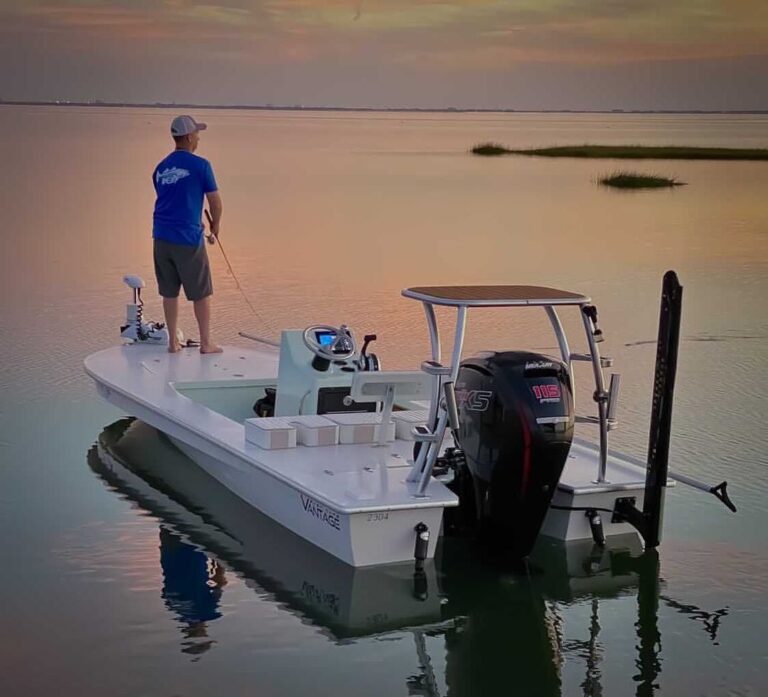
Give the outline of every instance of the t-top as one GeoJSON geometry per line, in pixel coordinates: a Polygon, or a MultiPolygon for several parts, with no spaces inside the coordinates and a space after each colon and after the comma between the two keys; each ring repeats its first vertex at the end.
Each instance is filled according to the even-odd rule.
{"type": "Polygon", "coordinates": [[[153,182],[157,195],[153,218],[153,238],[172,243],[199,246],[202,241],[203,226],[201,221],[204,195],[218,190],[210,162],[205,159],[185,150],[176,150],[159,163],[153,173],[153,182]]]}

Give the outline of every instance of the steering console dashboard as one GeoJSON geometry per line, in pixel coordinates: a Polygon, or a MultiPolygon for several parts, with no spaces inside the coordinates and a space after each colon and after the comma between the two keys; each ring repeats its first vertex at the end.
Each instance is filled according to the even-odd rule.
{"type": "Polygon", "coordinates": [[[327,348],[332,354],[336,355],[347,354],[352,347],[351,337],[348,335],[339,336],[336,330],[324,329],[314,329],[314,337],[317,345],[327,348]]]}

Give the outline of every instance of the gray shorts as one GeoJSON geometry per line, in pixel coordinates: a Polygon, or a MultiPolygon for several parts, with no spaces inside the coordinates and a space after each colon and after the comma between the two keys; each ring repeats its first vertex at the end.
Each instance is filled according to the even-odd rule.
{"type": "Polygon", "coordinates": [[[174,244],[162,240],[154,239],[154,263],[159,293],[163,298],[176,298],[179,294],[180,287],[183,286],[186,298],[191,301],[200,300],[212,294],[213,290],[209,262],[204,241],[196,247],[190,245],[174,244]]]}

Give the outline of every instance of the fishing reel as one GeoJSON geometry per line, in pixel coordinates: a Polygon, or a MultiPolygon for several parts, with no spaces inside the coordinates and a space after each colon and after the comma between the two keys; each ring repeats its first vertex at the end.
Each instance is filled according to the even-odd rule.
{"type": "MultiPolygon", "coordinates": [[[[146,285],[141,277],[134,275],[124,275],[123,280],[133,291],[133,302],[126,305],[126,323],[120,327],[121,337],[134,343],[161,345],[167,345],[169,341],[168,331],[164,323],[143,320],[143,301],[141,297],[141,289],[146,285]]],[[[177,336],[180,343],[184,340],[179,330],[177,336]]]]}

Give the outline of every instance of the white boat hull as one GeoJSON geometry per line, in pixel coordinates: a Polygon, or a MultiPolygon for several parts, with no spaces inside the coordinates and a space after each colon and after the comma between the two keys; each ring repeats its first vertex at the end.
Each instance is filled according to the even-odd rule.
{"type": "Polygon", "coordinates": [[[356,567],[414,560],[415,528],[419,522],[426,524],[431,532],[427,557],[433,558],[442,519],[443,506],[345,514],[334,509],[256,468],[237,466],[207,454],[172,436],[172,441],[179,449],[199,466],[246,502],[292,531],[338,558],[356,567]]]}
{"type": "MultiPolygon", "coordinates": [[[[642,510],[645,496],[645,466],[634,458],[610,451],[607,461],[606,481],[599,483],[595,481],[598,469],[599,453],[597,446],[578,438],[572,442],[571,450],[540,533],[542,535],[567,542],[592,540],[593,536],[586,510],[592,508],[600,514],[603,531],[606,539],[617,539],[627,536],[635,536],[640,540],[640,535],[634,527],[625,521],[616,521],[611,513],[616,507],[616,500],[623,498],[632,498],[637,509],[642,510]]],[[[667,487],[675,486],[674,480],[667,480],[667,487]]]]}
{"type": "MultiPolygon", "coordinates": [[[[202,363],[191,353],[169,359],[163,348],[125,346],[90,356],[85,368],[95,380],[99,394],[114,405],[166,434],[182,452],[236,495],[283,526],[341,560],[356,567],[414,561],[417,524],[424,523],[430,532],[426,558],[433,558],[441,527],[443,507],[457,505],[457,497],[438,481],[431,482],[426,497],[415,496],[416,485],[405,481],[411,466],[406,460],[413,443],[400,440],[383,449],[371,444],[313,448],[294,448],[295,452],[262,450],[244,440],[244,426],[189,399],[179,392],[179,385],[195,384],[202,363]]],[[[233,348],[231,354],[244,354],[256,371],[270,369],[256,352],[233,348]]],[[[222,358],[218,368],[228,370],[222,358]]]]}
{"type": "MultiPolygon", "coordinates": [[[[204,385],[225,386],[241,405],[252,386],[274,376],[274,356],[233,347],[224,358],[212,359],[189,350],[171,358],[162,348],[126,346],[97,353],[87,359],[85,368],[94,379],[100,395],[124,411],[166,434],[191,460],[244,501],[323,550],[355,567],[413,561],[418,523],[424,523],[430,532],[426,558],[432,558],[441,532],[443,508],[458,504],[458,498],[437,479],[430,479],[424,496],[417,495],[417,483],[407,482],[413,442],[396,440],[385,447],[368,444],[264,450],[246,440],[243,423],[224,415],[230,407],[218,402],[215,410],[201,402],[204,385]]],[[[579,440],[574,441],[552,504],[582,510],[549,510],[540,534],[564,541],[588,540],[593,537],[584,507],[613,510],[618,497],[632,496],[641,507],[644,493],[644,469],[628,458],[611,453],[607,465],[608,483],[594,484],[599,452],[592,445],[579,440]]],[[[613,522],[609,513],[601,514],[606,539],[637,533],[628,523],[613,522]]]]}

